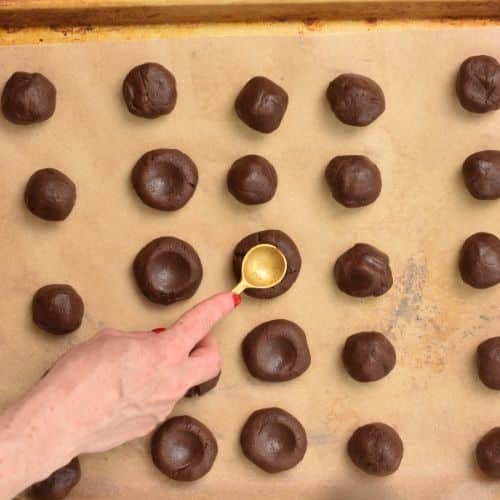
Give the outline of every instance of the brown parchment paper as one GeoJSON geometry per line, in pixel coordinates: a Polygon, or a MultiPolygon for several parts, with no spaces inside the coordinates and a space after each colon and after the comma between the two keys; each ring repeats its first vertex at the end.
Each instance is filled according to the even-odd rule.
{"type": "Polygon", "coordinates": [[[500,485],[483,478],[475,465],[473,451],[479,436],[500,422],[500,395],[479,383],[473,366],[477,343],[500,332],[500,288],[478,291],[463,285],[457,272],[457,255],[464,238],[477,231],[500,233],[500,203],[475,201],[466,191],[460,177],[461,162],[473,151],[500,148],[500,112],[477,117],[460,109],[452,87],[458,66],[465,57],[483,52],[499,57],[500,28],[397,31],[358,31],[294,36],[186,37],[147,41],[1,48],[0,81],[5,81],[14,70],[42,71],[58,88],[57,112],[46,124],[22,128],[0,119],[1,320],[0,343],[0,400],[5,405],[26,390],[60,354],[106,325],[129,330],[168,324],[196,301],[232,286],[231,256],[234,245],[248,233],[267,228],[281,228],[295,240],[303,256],[303,268],[291,291],[272,301],[245,299],[243,305],[216,329],[224,360],[223,375],[216,390],[202,398],[182,401],[174,412],[198,417],[214,432],[220,452],[210,474],[190,485],[171,481],[156,470],[149,459],[149,438],[134,441],[107,453],[82,457],[82,477],[71,498],[265,499],[500,499],[500,485]],[[174,235],[190,242],[198,251],[206,271],[200,289],[191,300],[169,307],[154,306],[139,295],[131,274],[131,262],[142,245],[160,235],[174,235]],[[285,383],[263,383],[251,378],[241,360],[240,343],[245,334],[260,322],[282,316],[299,323],[306,331],[312,357],[311,368],[298,379],[285,383]],[[294,469],[278,475],[266,474],[244,458],[239,447],[239,431],[251,411],[276,404],[294,414],[307,429],[309,446],[304,460],[294,469]],[[164,213],[144,207],[130,187],[129,176],[134,163],[143,152],[158,147],[177,147],[190,155],[199,167],[200,181],[193,199],[179,212],[164,213]],[[388,294],[376,299],[360,300],[340,294],[331,278],[335,257],[358,241],[370,243],[389,253],[396,282],[388,294]],[[129,115],[120,96],[121,81],[131,66],[152,60],[166,65],[177,77],[179,99],[173,114],[152,122],[129,115]],[[374,205],[358,210],[345,210],[332,200],[323,182],[323,171],[331,156],[352,153],[366,154],[382,169],[383,193],[374,205]],[[328,82],[341,72],[357,72],[374,78],[384,89],[388,109],[373,125],[359,130],[341,125],[329,111],[324,95],[328,82]],[[356,426],[379,420],[396,427],[406,447],[400,470],[389,478],[374,478],[357,471],[345,454],[345,443],[356,426]],[[242,84],[258,73],[280,82],[290,95],[289,109],[279,130],[268,137],[249,130],[234,116],[233,101],[242,84]],[[32,295],[39,286],[55,282],[70,282],[82,295],[87,309],[81,330],[60,339],[43,333],[32,325],[29,312],[32,295]],[[398,352],[397,368],[386,378],[374,384],[358,384],[345,375],[339,353],[347,335],[369,328],[388,334],[398,352]],[[36,168],[60,168],[77,183],[78,199],[71,216],[60,225],[37,220],[23,206],[22,195],[27,179],[36,168]],[[235,158],[248,153],[262,154],[276,166],[280,180],[276,197],[265,206],[246,207],[233,200],[225,188],[225,173],[235,158]]]}

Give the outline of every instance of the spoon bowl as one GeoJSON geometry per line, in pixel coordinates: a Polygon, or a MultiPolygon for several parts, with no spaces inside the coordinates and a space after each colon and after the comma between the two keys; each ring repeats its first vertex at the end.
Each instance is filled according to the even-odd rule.
{"type": "Polygon", "coordinates": [[[241,280],[233,290],[233,293],[240,294],[247,288],[270,288],[280,283],[286,274],[287,268],[287,261],[284,255],[276,246],[269,244],[260,244],[251,248],[245,255],[242,262],[241,275],[241,280]]]}

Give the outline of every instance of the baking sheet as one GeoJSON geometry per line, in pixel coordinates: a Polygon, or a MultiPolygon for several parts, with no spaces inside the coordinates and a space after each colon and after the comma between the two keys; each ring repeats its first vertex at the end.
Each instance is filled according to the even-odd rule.
{"type": "Polygon", "coordinates": [[[480,476],[472,454],[479,436],[500,422],[500,395],[479,383],[473,366],[477,343],[500,332],[500,288],[478,291],[461,283],[457,270],[457,254],[463,240],[476,231],[500,232],[500,203],[475,201],[465,190],[460,177],[461,163],[468,154],[483,149],[499,149],[500,112],[478,117],[462,110],[454,97],[453,82],[459,63],[469,55],[484,53],[498,56],[500,28],[405,31],[361,31],[270,37],[262,36],[175,38],[163,40],[1,48],[0,82],[17,70],[42,71],[58,87],[57,113],[46,123],[30,127],[14,126],[1,118],[0,270],[1,274],[0,395],[4,405],[27,389],[60,354],[106,325],[124,329],[151,328],[173,321],[182,311],[208,295],[232,287],[231,256],[234,245],[248,233],[269,228],[283,229],[296,241],[304,260],[299,279],[288,293],[270,301],[245,298],[244,304],[216,329],[224,360],[223,374],[216,390],[200,399],[183,400],[174,411],[201,419],[215,434],[220,450],[212,471],[197,483],[183,484],[168,480],[151,464],[146,437],[103,454],[82,457],[82,477],[71,498],[226,499],[282,498],[347,499],[500,499],[500,486],[480,476]],[[201,287],[193,299],[167,308],[148,303],[136,290],[130,263],[142,245],[163,234],[187,239],[198,251],[206,271],[201,287]],[[241,359],[240,346],[244,334],[261,322],[283,316],[305,328],[313,364],[299,379],[277,385],[251,379],[241,359]],[[305,458],[296,468],[278,475],[266,474],[244,458],[239,447],[239,431],[252,410],[275,405],[292,412],[307,429],[309,445],[305,458]],[[132,166],[146,150],[175,146],[190,155],[199,167],[200,181],[193,199],[179,212],[162,213],[143,206],[128,182],[132,166]],[[361,300],[342,295],[332,281],[332,266],[337,256],[358,241],[370,243],[389,253],[396,284],[381,298],[361,300]],[[131,66],[147,61],[161,62],[177,76],[179,99],[170,116],[150,121],[129,115],[121,99],[121,81],[131,66]],[[324,95],[328,82],[341,72],[357,72],[374,78],[384,90],[388,109],[371,127],[356,129],[341,125],[329,111],[324,95]],[[351,153],[368,155],[382,170],[383,192],[375,204],[359,210],[343,209],[332,200],[323,182],[323,170],[332,156],[351,153]],[[395,427],[404,441],[405,453],[399,472],[387,478],[372,478],[355,469],[345,454],[345,443],[356,426],[373,421],[383,421],[395,427]],[[291,102],[278,132],[265,137],[242,126],[233,111],[233,99],[246,80],[257,74],[266,75],[286,88],[291,102]],[[60,338],[41,333],[30,322],[30,300],[37,287],[53,282],[69,282],[81,293],[87,307],[81,330],[60,338]],[[347,335],[372,328],[388,335],[398,351],[396,370],[375,384],[357,384],[342,370],[339,353],[347,335]],[[61,225],[38,220],[23,207],[22,192],[31,173],[46,166],[61,169],[77,183],[78,199],[71,216],[61,225]],[[226,192],[225,173],[235,158],[252,153],[263,155],[276,166],[279,177],[278,193],[270,203],[256,207],[241,206],[226,192]]]}

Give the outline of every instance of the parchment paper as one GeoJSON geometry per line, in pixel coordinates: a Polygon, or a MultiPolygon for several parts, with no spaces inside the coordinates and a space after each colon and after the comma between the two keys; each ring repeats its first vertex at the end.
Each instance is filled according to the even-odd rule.
{"type": "Polygon", "coordinates": [[[5,81],[14,70],[42,71],[58,88],[57,113],[45,124],[22,128],[1,120],[0,268],[1,272],[0,395],[4,405],[25,391],[60,354],[106,325],[129,330],[171,323],[182,311],[208,295],[232,287],[231,256],[234,245],[248,233],[268,228],[284,229],[296,242],[304,259],[301,273],[291,291],[272,301],[245,299],[243,305],[216,329],[224,360],[223,375],[216,390],[202,398],[182,401],[174,412],[199,418],[216,434],[220,452],[211,472],[198,482],[184,485],[167,479],[151,464],[148,438],[134,441],[108,453],[82,457],[82,478],[71,498],[266,499],[500,499],[500,485],[483,478],[475,466],[473,452],[480,435],[500,423],[500,394],[481,385],[473,368],[477,343],[500,332],[500,288],[478,291],[463,285],[457,271],[457,254],[464,238],[477,231],[500,233],[500,204],[474,200],[463,187],[459,169],[466,155],[481,149],[500,149],[500,112],[477,117],[460,109],[452,85],[460,62],[469,55],[484,53],[499,57],[500,28],[477,29],[353,32],[272,37],[177,38],[152,41],[2,48],[0,52],[0,81],[5,81]],[[131,262],[142,245],[163,234],[184,238],[198,250],[206,272],[201,286],[193,299],[168,308],[150,304],[138,293],[131,274],[131,262]],[[260,322],[281,317],[295,321],[306,330],[312,357],[311,369],[294,382],[271,384],[252,379],[241,360],[240,343],[245,334],[260,322]],[[275,405],[290,411],[305,425],[310,443],[304,460],[296,468],[278,475],[266,474],[244,458],[239,448],[239,431],[252,410],[275,405]],[[137,158],[149,149],[175,146],[190,155],[199,167],[200,181],[193,199],[179,212],[163,213],[144,206],[130,187],[129,175],[137,158]],[[359,300],[340,294],[332,279],[332,265],[339,254],[358,241],[370,243],[389,253],[396,283],[388,294],[374,300],[359,300]],[[176,75],[179,100],[173,114],[152,122],[129,115],[120,95],[122,79],[132,66],[147,61],[161,62],[176,75]],[[388,109],[373,125],[359,130],[341,125],[329,111],[324,95],[328,82],[341,72],[357,72],[374,78],[384,90],[388,109]],[[381,167],[384,191],[374,205],[357,210],[343,209],[331,199],[323,180],[324,168],[332,156],[351,153],[367,155],[381,167]],[[399,472],[387,478],[373,478],[355,469],[344,452],[347,439],[358,425],[381,420],[398,429],[406,449],[399,472]],[[246,80],[260,73],[280,83],[290,94],[289,108],[280,129],[267,137],[244,127],[233,113],[233,99],[246,80]],[[86,313],[81,330],[60,339],[40,332],[30,322],[30,300],[37,287],[53,282],[71,283],[85,299],[86,313]],[[342,369],[339,352],[348,334],[373,328],[388,335],[397,349],[398,363],[389,377],[373,384],[355,383],[342,369]],[[61,169],[77,183],[78,199],[71,216],[62,224],[46,223],[32,216],[23,206],[22,193],[31,173],[46,166],[61,169]],[[278,192],[272,202],[256,208],[239,205],[225,190],[225,172],[236,158],[249,153],[261,154],[274,164],[279,174],[278,192]]]}

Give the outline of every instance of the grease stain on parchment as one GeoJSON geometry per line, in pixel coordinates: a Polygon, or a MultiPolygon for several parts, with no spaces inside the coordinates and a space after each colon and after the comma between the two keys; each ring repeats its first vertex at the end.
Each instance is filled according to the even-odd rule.
{"type": "Polygon", "coordinates": [[[440,373],[445,369],[446,361],[446,340],[450,332],[442,328],[438,319],[440,311],[437,305],[424,296],[424,291],[428,278],[427,266],[424,258],[421,260],[411,256],[407,262],[403,276],[394,284],[400,297],[391,315],[387,330],[388,336],[393,339],[405,337],[405,343],[399,345],[399,352],[406,358],[407,362],[417,367],[427,367],[436,373],[440,373]]]}
{"type": "Polygon", "coordinates": [[[410,324],[414,322],[421,323],[431,322],[437,311],[436,306],[424,300],[423,293],[423,289],[426,283],[428,275],[427,268],[425,262],[418,262],[415,257],[410,257],[407,262],[402,278],[396,281],[395,286],[400,296],[399,300],[391,315],[388,326],[386,330],[389,336],[392,337],[404,334],[410,324]]]}

